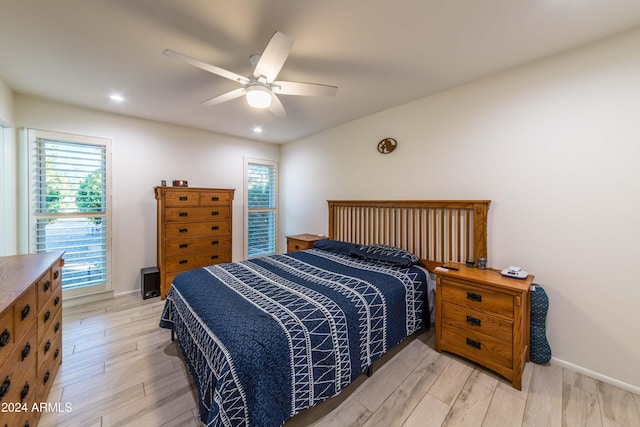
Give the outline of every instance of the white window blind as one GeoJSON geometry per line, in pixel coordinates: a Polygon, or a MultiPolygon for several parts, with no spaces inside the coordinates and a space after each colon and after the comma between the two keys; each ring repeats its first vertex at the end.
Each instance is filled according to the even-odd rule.
{"type": "Polygon", "coordinates": [[[277,249],[277,189],[278,185],[277,174],[277,163],[255,160],[248,160],[245,167],[246,175],[246,222],[246,242],[247,258],[276,254],[277,249]]]}
{"type": "Polygon", "coordinates": [[[32,221],[31,232],[31,240],[36,252],[63,250],[65,263],[63,267],[63,290],[94,286],[107,287],[108,279],[109,226],[108,203],[108,148],[106,144],[80,142],[54,138],[50,135],[42,136],[43,132],[35,130],[35,137],[31,139],[32,143],[30,192],[32,221]]]}

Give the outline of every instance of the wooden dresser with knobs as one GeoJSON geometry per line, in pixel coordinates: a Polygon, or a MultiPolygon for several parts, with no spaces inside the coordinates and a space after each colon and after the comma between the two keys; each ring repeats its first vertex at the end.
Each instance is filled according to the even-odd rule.
{"type": "Polygon", "coordinates": [[[322,240],[327,238],[326,236],[322,236],[311,234],[300,234],[294,235],[286,236],[287,240],[287,252],[295,252],[299,251],[313,248],[316,241],[322,240]]]}
{"type": "Polygon", "coordinates": [[[500,374],[511,381],[514,388],[521,389],[522,375],[525,364],[529,359],[530,297],[529,291],[535,276],[529,275],[525,280],[503,277],[499,271],[491,269],[482,270],[467,267],[463,264],[448,263],[457,267],[458,271],[436,271],[436,336],[435,340],[436,350],[454,353],[476,362],[500,374]]]}
{"type": "Polygon", "coordinates": [[[179,273],[196,268],[224,262],[231,262],[232,254],[232,204],[234,196],[234,189],[171,187],[155,187],[155,197],[157,201],[157,261],[160,274],[160,292],[162,300],[166,297],[174,277],[179,273]]]}
{"type": "Polygon", "coordinates": [[[36,426],[40,417],[39,404],[46,401],[54,378],[62,362],[62,252],[0,257],[0,404],[3,408],[0,412],[0,426],[36,426]]]}

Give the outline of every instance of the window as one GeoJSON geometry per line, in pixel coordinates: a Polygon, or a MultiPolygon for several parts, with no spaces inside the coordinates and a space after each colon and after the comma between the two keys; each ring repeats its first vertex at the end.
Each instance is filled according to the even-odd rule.
{"type": "Polygon", "coordinates": [[[110,289],[110,199],[109,176],[110,140],[34,130],[29,130],[29,209],[30,213],[29,238],[31,252],[65,250],[62,287],[66,294],[77,295],[110,289]]]}
{"type": "Polygon", "coordinates": [[[277,195],[278,177],[277,163],[273,162],[253,159],[245,159],[245,225],[245,242],[246,258],[276,254],[277,250],[277,195]]]}

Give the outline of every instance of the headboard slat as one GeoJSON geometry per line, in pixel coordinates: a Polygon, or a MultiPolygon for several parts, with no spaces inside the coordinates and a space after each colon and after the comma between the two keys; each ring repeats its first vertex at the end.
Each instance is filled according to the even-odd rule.
{"type": "Polygon", "coordinates": [[[363,201],[345,201],[329,200],[329,238],[361,244],[379,243],[400,247],[416,254],[430,270],[449,261],[463,261],[487,256],[487,217],[490,200],[443,200],[439,201],[411,200],[383,201],[379,200],[363,201]]]}

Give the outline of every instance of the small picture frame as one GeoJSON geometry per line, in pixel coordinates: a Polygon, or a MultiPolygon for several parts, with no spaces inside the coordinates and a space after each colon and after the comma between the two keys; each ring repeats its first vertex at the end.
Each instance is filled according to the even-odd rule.
{"type": "Polygon", "coordinates": [[[173,180],[173,186],[176,187],[188,187],[188,181],[184,180],[173,180]]]}
{"type": "Polygon", "coordinates": [[[161,186],[167,186],[167,184],[166,180],[161,180],[161,186]]]}

